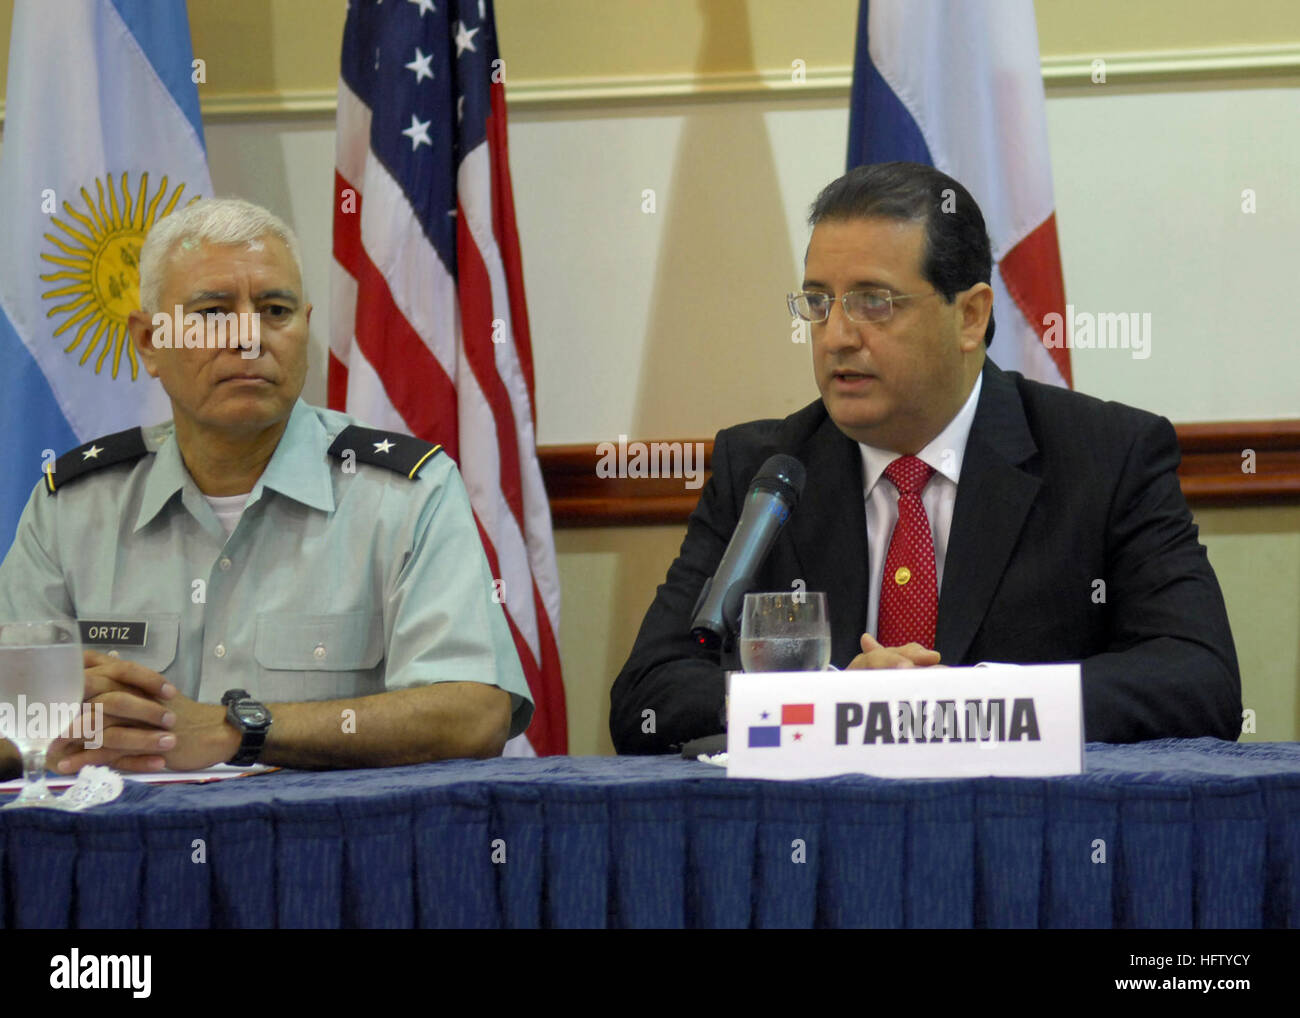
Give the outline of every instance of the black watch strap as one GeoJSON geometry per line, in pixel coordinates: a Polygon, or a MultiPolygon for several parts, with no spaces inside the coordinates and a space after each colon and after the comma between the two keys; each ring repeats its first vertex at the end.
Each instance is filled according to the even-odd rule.
{"type": "Polygon", "coordinates": [[[237,766],[244,766],[257,762],[264,747],[272,722],[270,711],[244,689],[228,690],[222,697],[222,702],[227,708],[227,719],[241,734],[241,744],[239,750],[228,763],[237,766]]]}

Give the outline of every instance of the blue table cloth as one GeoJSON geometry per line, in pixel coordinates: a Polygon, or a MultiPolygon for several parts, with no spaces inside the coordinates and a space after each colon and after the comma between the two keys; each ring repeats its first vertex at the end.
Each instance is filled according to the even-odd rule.
{"type": "Polygon", "coordinates": [[[129,785],[121,799],[81,814],[29,809],[0,812],[0,922],[9,927],[361,927],[365,928],[708,927],[1065,928],[1300,927],[1300,744],[1238,744],[1199,739],[1088,746],[1083,776],[1046,779],[889,780],[858,776],[795,782],[728,780],[719,768],[674,757],[499,759],[344,772],[282,771],[206,785],[129,785]]]}

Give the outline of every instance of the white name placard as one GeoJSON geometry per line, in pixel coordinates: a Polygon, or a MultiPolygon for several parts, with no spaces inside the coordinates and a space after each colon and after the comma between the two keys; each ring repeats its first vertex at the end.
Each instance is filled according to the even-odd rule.
{"type": "Polygon", "coordinates": [[[732,674],[728,697],[728,777],[794,779],[859,773],[890,777],[1044,776],[1076,774],[1083,772],[1083,728],[1080,666],[1075,664],[1034,666],[984,665],[979,667],[732,674]]]}

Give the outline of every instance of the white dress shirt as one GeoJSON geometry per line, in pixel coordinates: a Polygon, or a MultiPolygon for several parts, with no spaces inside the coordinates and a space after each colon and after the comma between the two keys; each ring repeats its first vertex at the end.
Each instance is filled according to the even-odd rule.
{"type": "MultiPolygon", "coordinates": [[[[935,470],[922,492],[922,502],[930,524],[935,555],[937,592],[942,590],[946,551],[962,463],[982,384],[981,373],[963,406],[943,430],[915,455],[935,470]]],[[[859,443],[863,462],[864,492],[869,564],[868,587],[869,599],[866,631],[875,636],[877,632],[881,579],[889,545],[898,516],[898,490],[883,475],[889,464],[899,457],[899,453],[859,443]]]]}

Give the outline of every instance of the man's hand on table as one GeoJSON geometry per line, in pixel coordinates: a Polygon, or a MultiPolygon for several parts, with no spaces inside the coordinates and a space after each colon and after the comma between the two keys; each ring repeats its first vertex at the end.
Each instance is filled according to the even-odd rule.
{"type": "MultiPolygon", "coordinates": [[[[260,762],[280,766],[314,768],[391,766],[454,758],[499,756],[510,732],[511,696],[499,687],[471,681],[445,681],[351,699],[267,704],[275,716],[275,728],[264,749],[260,762]],[[344,711],[352,711],[353,726],[339,724],[344,711]]],[[[197,770],[229,761],[240,749],[241,733],[226,720],[226,706],[200,703],[182,695],[161,675],[138,663],[86,650],[83,712],[102,707],[104,731],[83,727],[87,739],[56,739],[47,754],[47,765],[64,774],[93,763],[134,772],[197,770]],[[103,743],[91,749],[84,742],[103,743]]]]}
{"type": "Polygon", "coordinates": [[[134,662],[88,650],[84,652],[86,708],[103,705],[103,730],[83,728],[90,739],[56,739],[46,756],[50,766],[61,773],[71,773],[91,764],[106,765],[130,772],[155,772],[167,767],[173,770],[195,770],[226,762],[239,750],[240,734],[226,722],[226,708],[221,705],[201,704],[180,694],[162,675],[134,662]],[[98,748],[86,748],[85,742],[103,742],[98,748]]]}
{"type": "Polygon", "coordinates": [[[940,654],[934,650],[927,649],[915,642],[895,647],[883,647],[870,633],[864,633],[861,638],[862,653],[855,657],[848,665],[848,669],[883,669],[925,667],[936,665],[940,663],[940,654]]]}

